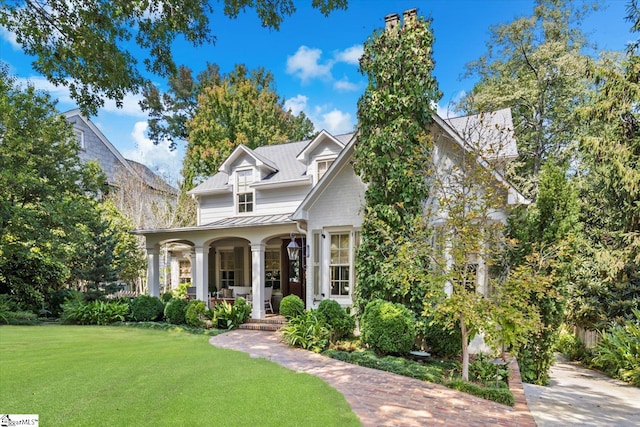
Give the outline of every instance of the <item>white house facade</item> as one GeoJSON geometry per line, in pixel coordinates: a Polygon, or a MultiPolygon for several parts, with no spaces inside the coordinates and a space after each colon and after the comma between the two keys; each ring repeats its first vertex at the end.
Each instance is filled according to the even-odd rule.
{"type": "MultiPolygon", "coordinates": [[[[146,236],[148,263],[148,283],[150,294],[158,296],[160,291],[160,247],[167,244],[180,244],[190,251],[192,283],[196,298],[210,303],[214,298],[250,295],[253,302],[252,318],[265,318],[264,295],[270,293],[276,310],[281,297],[292,294],[300,296],[308,308],[317,306],[321,300],[331,298],[346,306],[352,305],[355,286],[355,256],[359,243],[366,186],[354,172],[352,162],[354,148],[358,141],[357,133],[333,135],[323,131],[311,140],[251,149],[241,145],[224,162],[217,173],[189,192],[198,204],[197,226],[183,228],[139,230],[135,232],[146,236]]],[[[456,159],[446,154],[471,149],[463,135],[469,124],[488,123],[495,129],[498,122],[503,130],[499,135],[489,132],[489,137],[501,141],[501,149],[490,155],[491,160],[482,166],[496,169],[495,179],[506,184],[505,202],[511,204],[522,203],[526,200],[500,175],[502,166],[517,155],[509,110],[502,110],[480,120],[475,116],[464,119],[445,120],[435,115],[432,131],[436,153],[445,165],[445,159],[456,159]]],[[[506,210],[496,209],[495,220],[505,220],[506,210]]],[[[483,140],[481,146],[494,148],[498,145],[483,140]]]]}

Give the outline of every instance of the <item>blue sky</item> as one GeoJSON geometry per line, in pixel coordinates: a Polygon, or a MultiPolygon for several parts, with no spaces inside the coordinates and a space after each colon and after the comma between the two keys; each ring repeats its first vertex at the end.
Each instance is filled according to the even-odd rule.
{"type": "MultiPolygon", "coordinates": [[[[445,116],[447,105],[473,86],[473,80],[462,80],[465,65],[485,52],[490,26],[509,22],[518,17],[531,14],[534,2],[530,0],[416,0],[408,1],[350,0],[347,11],[335,11],[328,18],[310,7],[311,0],[301,1],[296,13],[284,21],[279,31],[262,28],[254,12],[248,10],[233,21],[225,17],[220,4],[215,2],[211,25],[217,41],[214,45],[195,48],[183,42],[177,42],[173,54],[178,64],[185,64],[197,72],[203,70],[207,61],[218,64],[223,72],[229,72],[235,64],[242,63],[251,68],[263,66],[274,74],[277,92],[295,112],[304,111],[312,120],[317,129],[325,129],[333,133],[349,132],[355,126],[357,102],[367,83],[358,70],[357,60],[365,40],[377,29],[383,28],[385,15],[417,7],[419,15],[433,18],[433,28],[435,35],[434,56],[436,63],[435,74],[443,95],[438,107],[445,116]]],[[[127,98],[123,109],[118,109],[109,101],[92,120],[124,156],[146,164],[173,182],[179,177],[184,147],[172,152],[164,145],[154,146],[146,137],[146,116],[138,108],[139,94],[127,98]]],[[[623,50],[632,36],[629,32],[630,25],[624,20],[626,0],[604,1],[605,9],[593,13],[582,28],[601,50],[623,50]]],[[[33,71],[30,65],[32,59],[22,54],[11,32],[0,27],[0,59],[9,64],[12,73],[51,93],[59,99],[58,107],[62,112],[75,108],[66,89],[53,87],[33,71]]],[[[153,78],[161,90],[165,85],[165,80],[153,78]]]]}

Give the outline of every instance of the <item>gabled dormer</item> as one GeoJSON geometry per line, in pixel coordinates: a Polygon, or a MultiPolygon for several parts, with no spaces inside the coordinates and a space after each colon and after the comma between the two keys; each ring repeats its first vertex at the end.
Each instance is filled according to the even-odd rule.
{"type": "Polygon", "coordinates": [[[312,177],[314,186],[322,178],[344,147],[345,142],[323,130],[312,140],[311,140],[297,156],[296,159],[307,166],[307,175],[312,177]]]}

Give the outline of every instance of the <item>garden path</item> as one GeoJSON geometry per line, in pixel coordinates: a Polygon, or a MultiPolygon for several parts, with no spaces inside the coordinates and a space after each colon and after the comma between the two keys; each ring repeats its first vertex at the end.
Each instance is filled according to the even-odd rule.
{"type": "Polygon", "coordinates": [[[538,386],[530,384],[524,384],[525,395],[529,408],[539,427],[562,426],[600,426],[633,427],[640,426],[640,389],[610,378],[595,371],[583,368],[579,364],[568,362],[559,357],[550,372],[550,386],[538,386]]]}
{"type": "Polygon", "coordinates": [[[252,357],[265,358],[294,371],[307,373],[319,377],[343,394],[364,426],[410,426],[443,425],[459,427],[519,426],[534,426],[533,420],[525,405],[513,408],[434,384],[386,372],[341,362],[318,354],[290,347],[279,341],[279,335],[271,332],[244,330],[235,330],[211,338],[210,343],[217,347],[236,350],[248,353],[252,357]]]}

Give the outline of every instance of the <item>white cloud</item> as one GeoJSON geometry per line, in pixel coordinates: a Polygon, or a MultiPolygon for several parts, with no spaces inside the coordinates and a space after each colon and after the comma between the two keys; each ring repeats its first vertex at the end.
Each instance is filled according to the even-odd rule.
{"type": "Polygon", "coordinates": [[[350,64],[357,65],[359,64],[359,60],[363,53],[363,45],[355,45],[346,49],[342,51],[338,51],[335,55],[336,60],[340,62],[344,62],[350,64]]]}
{"type": "Polygon", "coordinates": [[[320,128],[324,128],[329,132],[335,134],[344,133],[353,131],[354,126],[351,120],[351,114],[343,112],[337,109],[333,109],[333,110],[327,113],[322,114],[321,117],[322,119],[320,128]]]}
{"type": "Polygon", "coordinates": [[[360,85],[355,83],[350,82],[347,77],[344,77],[340,80],[335,81],[333,85],[334,89],[341,91],[356,91],[360,89],[360,85]]]}
{"type": "Polygon", "coordinates": [[[16,51],[20,51],[22,47],[18,44],[16,34],[10,31],[3,27],[0,27],[0,38],[4,39],[6,41],[11,45],[12,49],[16,51]]]}
{"type": "Polygon", "coordinates": [[[145,118],[148,116],[141,109],[139,105],[140,100],[142,100],[142,95],[138,94],[127,94],[123,100],[123,106],[120,108],[118,108],[115,101],[110,99],[105,100],[105,105],[100,109],[109,113],[114,113],[118,115],[122,115],[136,117],[145,118]]]}
{"type": "Polygon", "coordinates": [[[287,58],[287,66],[286,73],[295,75],[305,82],[312,78],[331,78],[331,71],[332,64],[328,63],[323,65],[318,62],[322,54],[321,49],[313,49],[306,46],[300,46],[294,55],[287,58]]]}
{"type": "Polygon", "coordinates": [[[285,110],[291,110],[294,115],[297,115],[307,107],[308,97],[300,94],[299,94],[294,97],[286,100],[284,104],[285,110]]]}
{"type": "Polygon", "coordinates": [[[61,85],[57,86],[50,82],[44,76],[31,76],[33,77],[22,78],[18,78],[17,81],[22,86],[32,85],[36,89],[49,93],[53,99],[58,99],[59,102],[67,104],[74,104],[74,101],[71,99],[69,89],[65,86],[61,85]]]}
{"type": "Polygon", "coordinates": [[[144,121],[139,121],[134,124],[131,136],[136,145],[137,149],[133,150],[127,150],[121,151],[124,157],[144,164],[160,175],[167,178],[174,185],[178,178],[181,165],[181,159],[177,150],[170,151],[168,140],[155,145],[145,134],[148,127],[148,123],[144,121]]]}

